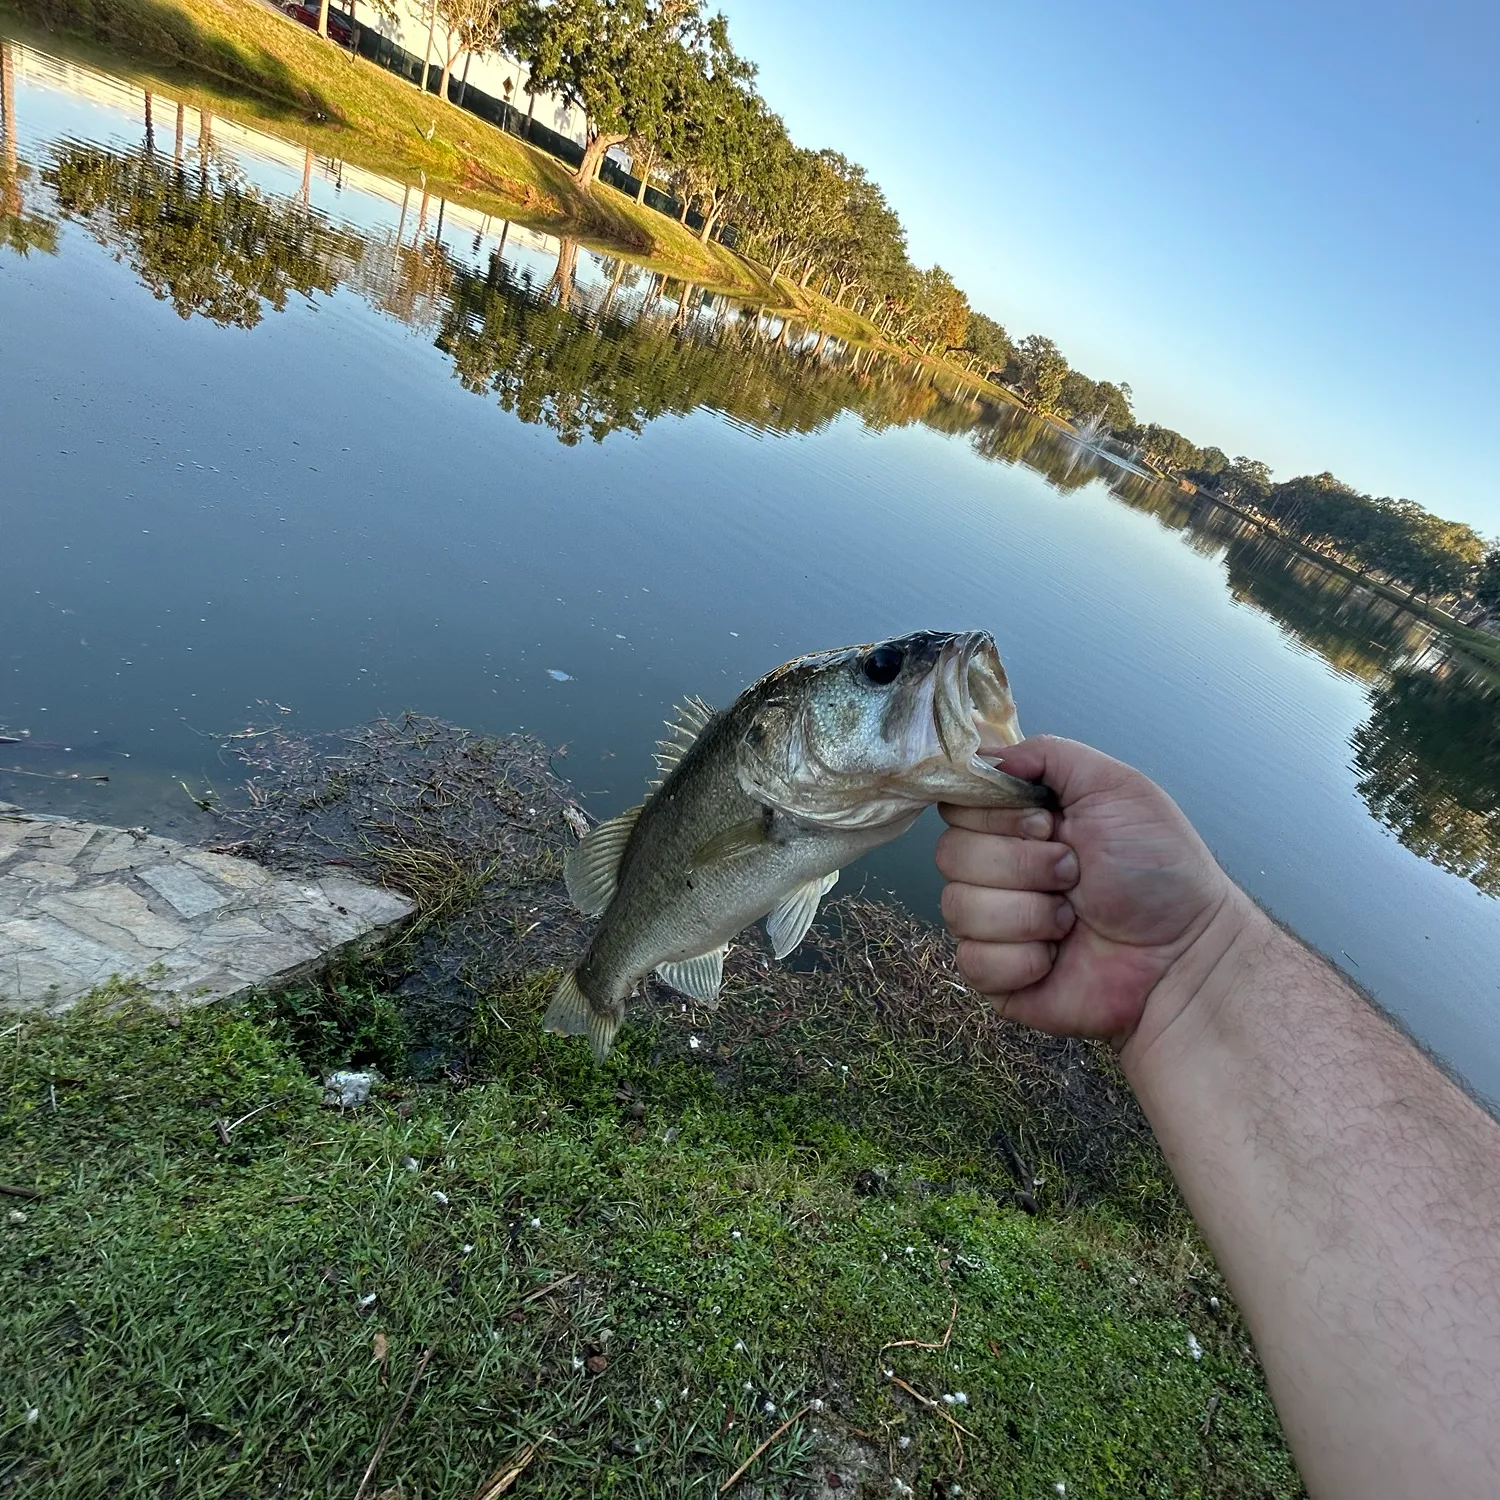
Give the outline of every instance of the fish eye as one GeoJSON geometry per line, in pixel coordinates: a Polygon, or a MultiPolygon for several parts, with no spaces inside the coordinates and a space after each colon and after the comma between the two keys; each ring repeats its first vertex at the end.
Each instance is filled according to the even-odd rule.
{"type": "Polygon", "coordinates": [[[900,673],[904,660],[904,652],[898,647],[886,644],[875,647],[862,659],[861,668],[866,679],[873,684],[883,686],[892,683],[900,673]]]}

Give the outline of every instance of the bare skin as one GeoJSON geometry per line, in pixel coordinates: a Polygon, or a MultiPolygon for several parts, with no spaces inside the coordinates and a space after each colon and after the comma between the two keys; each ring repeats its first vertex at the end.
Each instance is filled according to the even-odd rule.
{"type": "Polygon", "coordinates": [[[1500,1127],[1320,959],[1279,928],[1225,875],[1175,803],[1143,775],[1081,744],[1042,736],[1005,751],[1002,768],[1014,776],[1043,779],[1058,793],[1061,813],[947,808],[936,860],[947,880],[942,910],[958,939],[960,970],[1005,1016],[1054,1033],[1109,1039],[1153,1126],[1184,1196],[1216,1255],[1254,1335],[1280,1416],[1309,1492],[1318,1500],[1500,1496],[1500,1127]]]}

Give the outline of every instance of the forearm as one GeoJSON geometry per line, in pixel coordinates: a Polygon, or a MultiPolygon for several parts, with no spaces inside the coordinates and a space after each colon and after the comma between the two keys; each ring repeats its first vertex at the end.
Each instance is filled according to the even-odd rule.
{"type": "Polygon", "coordinates": [[[1192,1211],[1210,1241],[1255,1337],[1279,1410],[1310,1491],[1316,1498],[1500,1494],[1500,1128],[1329,968],[1239,898],[1163,985],[1187,986],[1183,993],[1153,995],[1142,1027],[1120,1055],[1192,1211]],[[1150,1024],[1153,1005],[1173,1020],[1153,1036],[1150,1024]]]}

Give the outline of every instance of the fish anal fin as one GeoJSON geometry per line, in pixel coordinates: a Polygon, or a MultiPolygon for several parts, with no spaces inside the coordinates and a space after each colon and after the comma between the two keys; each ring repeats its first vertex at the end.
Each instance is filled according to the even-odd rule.
{"type": "Polygon", "coordinates": [[[838,880],[836,871],[824,876],[817,877],[787,893],[767,917],[766,926],[776,960],[783,959],[801,943],[815,916],[821,899],[838,880]]]}
{"type": "Polygon", "coordinates": [[[655,971],[658,977],[669,987],[705,1004],[715,1005],[722,984],[723,966],[728,949],[726,944],[706,953],[678,962],[659,965],[655,971]]]}
{"type": "Polygon", "coordinates": [[[713,864],[741,857],[762,848],[770,839],[765,817],[756,817],[727,827],[706,841],[693,855],[692,864],[695,869],[702,869],[713,864]]]}
{"type": "Polygon", "coordinates": [[[598,916],[605,911],[617,888],[621,859],[642,808],[637,806],[591,830],[579,843],[568,851],[564,863],[565,882],[570,898],[581,911],[590,916],[598,916]]]}
{"type": "Polygon", "coordinates": [[[556,1034],[587,1037],[597,1061],[602,1062],[609,1053],[622,1018],[616,1009],[602,1010],[591,1003],[580,987],[575,973],[570,971],[559,983],[542,1021],[542,1030],[556,1034]]]}

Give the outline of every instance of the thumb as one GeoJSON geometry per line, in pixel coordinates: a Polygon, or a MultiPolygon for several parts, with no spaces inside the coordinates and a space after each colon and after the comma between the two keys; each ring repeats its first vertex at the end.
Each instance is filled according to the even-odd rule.
{"type": "Polygon", "coordinates": [[[1118,790],[1139,774],[1126,765],[1083,743],[1055,736],[1039,735],[1008,747],[992,758],[1001,770],[1020,779],[1043,782],[1054,790],[1065,807],[1087,795],[1118,790]]]}

